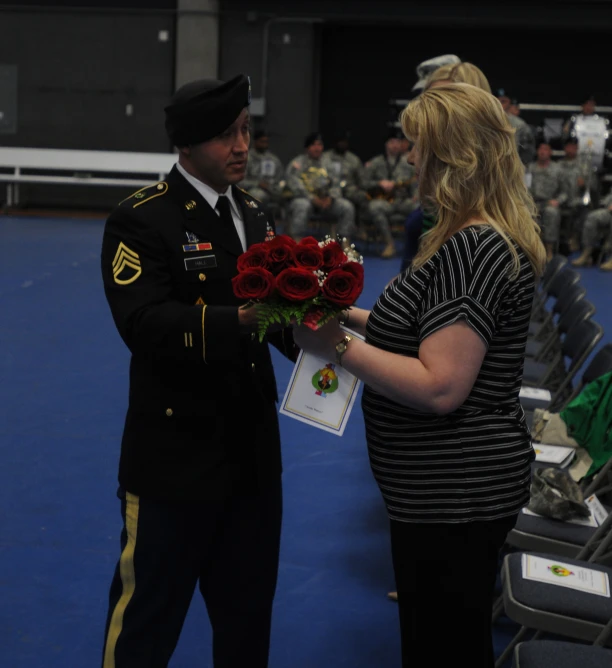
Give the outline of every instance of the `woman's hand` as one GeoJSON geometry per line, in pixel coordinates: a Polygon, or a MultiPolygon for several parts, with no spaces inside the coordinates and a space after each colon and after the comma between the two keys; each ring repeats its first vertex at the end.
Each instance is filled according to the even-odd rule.
{"type": "Polygon", "coordinates": [[[340,327],[338,320],[334,318],[325,325],[315,331],[304,325],[295,328],[293,333],[295,343],[304,351],[323,358],[329,361],[334,361],[336,353],[335,348],[345,335],[344,331],[340,327]]]}

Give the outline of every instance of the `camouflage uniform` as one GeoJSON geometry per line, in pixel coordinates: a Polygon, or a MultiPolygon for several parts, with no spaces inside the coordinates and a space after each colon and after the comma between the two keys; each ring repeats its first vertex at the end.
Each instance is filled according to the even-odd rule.
{"type": "Polygon", "coordinates": [[[586,212],[583,200],[584,187],[579,185],[579,179],[583,179],[584,183],[588,183],[589,175],[591,169],[588,163],[578,155],[575,159],[569,159],[565,158],[557,163],[561,169],[565,182],[565,191],[567,195],[567,200],[563,208],[569,214],[569,227],[568,232],[571,244],[577,242],[586,212]]]}
{"type": "Polygon", "coordinates": [[[323,154],[323,158],[329,161],[330,165],[330,172],[339,180],[343,196],[354,204],[357,211],[365,208],[368,201],[367,196],[363,188],[364,175],[362,162],[358,156],[349,151],[343,154],[338,153],[335,149],[331,149],[323,154]]]}
{"type": "Polygon", "coordinates": [[[312,159],[305,153],[291,160],[286,171],[287,184],[293,196],[289,206],[289,216],[292,236],[301,237],[305,236],[309,220],[315,209],[313,202],[315,195],[307,189],[302,176],[310,167],[324,168],[329,176],[331,183],[328,193],[333,199],[331,206],[325,212],[332,219],[336,221],[338,234],[344,237],[349,237],[353,234],[355,225],[355,210],[353,204],[341,196],[340,181],[334,174],[329,158],[323,156],[317,160],[312,159]]]}
{"type": "Polygon", "coordinates": [[[377,189],[381,180],[388,180],[406,184],[395,190],[391,197],[392,201],[383,197],[371,199],[368,204],[368,212],[377,228],[387,243],[393,242],[389,222],[391,214],[398,213],[405,217],[418,207],[418,203],[413,201],[416,190],[415,168],[409,164],[404,156],[399,156],[395,159],[382,154],[377,156],[366,164],[364,182],[366,190],[371,191],[377,189]]]}
{"type": "Polygon", "coordinates": [[[531,176],[531,193],[538,207],[543,242],[547,244],[557,244],[559,240],[561,215],[560,208],[567,201],[566,180],[562,171],[558,164],[551,162],[545,167],[539,166],[536,161],[529,165],[528,172],[531,176]],[[558,200],[559,207],[548,206],[549,200],[558,200]]]}
{"type": "Polygon", "coordinates": [[[244,179],[240,184],[243,189],[249,192],[252,196],[265,204],[269,204],[271,199],[278,202],[280,200],[282,189],[280,184],[284,177],[284,168],[282,163],[278,157],[269,151],[265,151],[261,153],[254,149],[249,152],[246,175],[244,179]],[[261,188],[260,184],[265,181],[269,186],[268,190],[261,188]]]}
{"type": "Polygon", "coordinates": [[[525,121],[519,117],[506,113],[510,125],[515,129],[515,139],[519,156],[523,164],[527,165],[534,160],[536,151],[535,148],[535,139],[531,130],[525,121]]]}
{"type": "Polygon", "coordinates": [[[602,207],[590,212],[587,216],[582,231],[582,244],[584,248],[596,248],[603,240],[609,248],[612,248],[612,212],[608,209],[612,204],[612,192],[601,201],[602,207]]]}
{"type": "Polygon", "coordinates": [[[588,180],[591,169],[587,162],[579,156],[574,159],[568,160],[566,157],[557,163],[561,169],[566,182],[565,189],[567,196],[566,206],[570,208],[576,208],[582,205],[582,188],[578,183],[578,179],[582,178],[586,184],[588,180]]]}

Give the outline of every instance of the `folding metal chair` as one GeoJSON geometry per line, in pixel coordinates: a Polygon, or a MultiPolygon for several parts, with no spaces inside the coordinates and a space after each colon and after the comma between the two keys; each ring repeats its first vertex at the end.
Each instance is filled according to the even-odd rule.
{"type": "Polygon", "coordinates": [[[568,289],[555,303],[553,307],[553,314],[559,316],[556,323],[545,340],[541,342],[532,338],[527,341],[525,355],[539,362],[546,361],[551,352],[559,352],[562,335],[566,334],[572,324],[585,320],[592,316],[596,310],[594,305],[584,298],[586,294],[586,288],[576,283],[568,289]]]}
{"type": "Polygon", "coordinates": [[[568,261],[566,257],[558,254],[553,257],[547,264],[535,293],[534,298],[534,302],[532,312],[532,319],[535,323],[541,321],[545,315],[545,304],[548,297],[547,290],[553,278],[567,265],[568,261]]]}
{"type": "MultiPolygon", "coordinates": [[[[589,554],[597,549],[601,534],[597,532],[597,528],[580,525],[544,517],[534,516],[521,512],[513,529],[509,532],[506,542],[509,546],[525,551],[544,552],[560,556],[581,559],[587,559],[589,554]]],[[[605,494],[608,490],[608,474],[612,469],[612,458],[598,472],[592,479],[584,480],[580,485],[586,499],[593,494],[605,494]]],[[[606,560],[609,555],[605,553],[602,558],[606,560]]]]}
{"type": "Polygon", "coordinates": [[[612,650],[604,648],[600,646],[586,645],[569,642],[545,640],[536,640],[521,643],[515,647],[513,668],[610,668],[612,664],[612,650]]]}
{"type": "MultiPolygon", "coordinates": [[[[579,394],[586,385],[607,373],[612,372],[612,343],[607,343],[595,355],[582,375],[580,381],[573,390],[563,401],[558,403],[555,410],[560,411],[572,400],[579,394]]],[[[521,398],[521,404],[525,412],[528,425],[531,429],[531,422],[534,408],[541,407],[540,403],[528,398],[521,398]]],[[[550,401],[546,408],[551,408],[550,401]]]]}
{"type": "MultiPolygon", "coordinates": [[[[582,591],[526,579],[522,573],[522,551],[505,556],[502,568],[502,579],[504,610],[509,618],[522,625],[519,631],[495,663],[496,668],[501,668],[513,652],[515,647],[532,630],[536,630],[535,640],[545,632],[591,642],[609,642],[608,624],[612,616],[612,598],[596,595],[582,591]]],[[[599,544],[587,561],[563,557],[564,562],[571,566],[582,567],[605,573],[612,583],[612,569],[599,563],[601,556],[606,554],[612,544],[612,515],[609,515],[605,522],[599,527],[593,540],[600,540],[599,544]]],[[[532,554],[539,557],[557,559],[557,555],[532,554]]]]}
{"type": "MultiPolygon", "coordinates": [[[[506,546],[523,551],[546,553],[557,556],[579,559],[586,559],[599,547],[604,531],[597,527],[590,527],[557,520],[550,518],[531,515],[520,512],[515,525],[506,538],[506,546]]],[[[594,494],[603,495],[610,491],[612,487],[608,482],[608,476],[612,468],[612,457],[593,477],[580,483],[585,499],[594,494]]],[[[493,607],[493,622],[503,613],[503,594],[495,600],[493,607]]],[[[601,558],[606,561],[612,554],[605,551],[601,558]]]]}
{"type": "Polygon", "coordinates": [[[571,325],[562,343],[560,351],[549,364],[540,363],[528,358],[525,361],[523,379],[523,385],[529,387],[545,388],[551,391],[552,395],[550,405],[552,410],[557,402],[563,402],[572,392],[572,381],[575,376],[603,336],[603,328],[593,320],[586,320],[571,325]],[[567,370],[564,361],[566,357],[570,360],[567,370]]]}
{"type": "Polygon", "coordinates": [[[574,389],[569,397],[559,409],[561,410],[582,391],[586,385],[606,374],[612,371],[612,343],[607,343],[597,352],[582,375],[579,383],[574,389]]]}
{"type": "MultiPolygon", "coordinates": [[[[546,300],[551,297],[558,299],[563,295],[570,286],[577,284],[580,280],[580,275],[576,270],[566,267],[564,267],[556,274],[550,282],[546,290],[546,300]]],[[[534,337],[538,340],[542,340],[550,331],[553,326],[553,319],[552,312],[548,311],[544,305],[542,319],[539,321],[531,321],[529,327],[529,335],[534,337]]]]}

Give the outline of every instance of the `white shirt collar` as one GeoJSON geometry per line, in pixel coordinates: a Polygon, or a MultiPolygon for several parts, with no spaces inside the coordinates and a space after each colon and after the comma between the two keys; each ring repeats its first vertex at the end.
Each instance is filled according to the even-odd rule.
{"type": "MultiPolygon", "coordinates": [[[[181,174],[198,192],[207,202],[213,210],[215,210],[218,199],[221,195],[215,190],[192,175],[188,173],[180,163],[177,163],[177,169],[181,174]]],[[[242,214],[240,209],[234,199],[231,186],[227,190],[224,194],[229,200],[232,212],[238,219],[242,220],[242,214]]]]}

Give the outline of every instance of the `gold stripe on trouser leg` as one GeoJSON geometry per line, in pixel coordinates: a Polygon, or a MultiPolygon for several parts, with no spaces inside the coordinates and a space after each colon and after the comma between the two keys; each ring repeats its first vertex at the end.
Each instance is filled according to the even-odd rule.
{"type": "Polygon", "coordinates": [[[120,558],[120,574],[122,585],[122,594],[114,609],[109,626],[104,657],[103,668],[115,668],[115,651],[117,642],[122,630],[124,613],[133,595],[135,588],[134,556],[137,534],[139,507],[139,497],[126,492],[126,522],[127,542],[120,558]]]}

